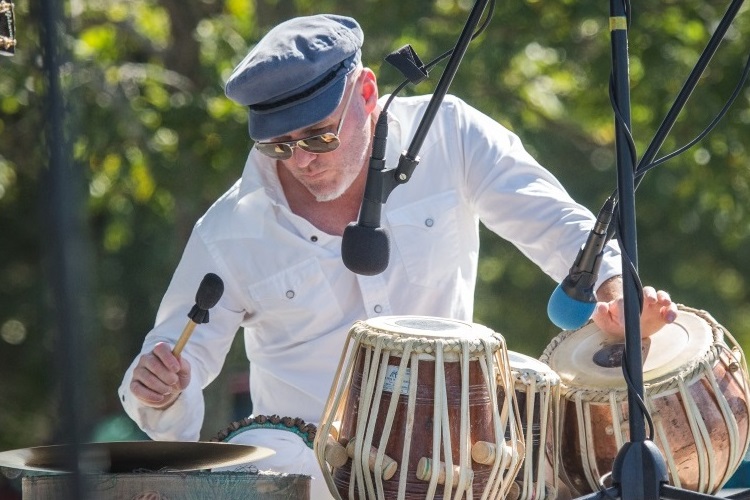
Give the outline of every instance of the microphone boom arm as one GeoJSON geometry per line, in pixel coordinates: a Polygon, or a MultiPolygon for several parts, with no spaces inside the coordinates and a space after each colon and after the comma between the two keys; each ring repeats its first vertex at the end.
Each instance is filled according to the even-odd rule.
{"type": "Polygon", "coordinates": [[[385,143],[387,136],[387,112],[384,110],[378,120],[373,141],[373,150],[370,161],[366,186],[362,205],[369,204],[373,210],[361,210],[367,214],[367,220],[359,220],[360,224],[367,227],[379,227],[380,207],[376,205],[385,203],[390,194],[398,185],[406,183],[410,179],[420,160],[418,154],[440,106],[454,77],[471,40],[475,29],[487,5],[490,0],[478,0],[474,6],[458,40],[450,58],[407,150],[402,153],[395,169],[385,167],[385,143]],[[371,220],[373,214],[377,214],[377,220],[371,220]]]}

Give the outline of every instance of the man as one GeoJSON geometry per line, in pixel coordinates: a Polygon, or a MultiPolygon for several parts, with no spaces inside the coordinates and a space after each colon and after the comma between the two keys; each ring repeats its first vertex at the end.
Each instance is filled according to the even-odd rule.
{"type": "MultiPolygon", "coordinates": [[[[515,245],[556,281],[562,281],[593,224],[593,215],[571,199],[556,179],[527,154],[516,135],[453,96],[446,96],[420,151],[421,163],[410,181],[394,190],[383,210],[383,225],[390,234],[392,253],[388,268],[377,276],[360,276],[349,271],[341,262],[341,236],[347,224],[357,219],[363,194],[375,123],[382,109],[374,73],[359,62],[364,35],[356,21],[345,16],[323,15],[292,19],[271,30],[236,68],[226,85],[226,95],[249,109],[249,135],[255,142],[240,180],[212,206],[195,227],[141,353],[129,369],[118,392],[128,414],[154,439],[197,440],[203,419],[202,389],[218,375],[237,329],[243,326],[255,414],[291,416],[316,424],[321,415],[348,330],[358,320],[379,315],[427,315],[471,321],[479,244],[478,221],[515,245]],[[171,354],[202,277],[210,271],[223,278],[226,292],[210,313],[210,322],[196,329],[179,359],[171,354]]],[[[314,475],[313,498],[327,495],[313,452],[294,433],[256,428],[246,442],[274,449],[278,453],[257,467],[314,475]]],[[[620,261],[617,245],[608,246],[602,265],[594,320],[604,331],[622,335],[620,261]]],[[[411,140],[430,98],[396,98],[388,109],[387,165],[393,165],[411,140]]],[[[645,336],[673,320],[677,310],[667,294],[647,288],[642,323],[645,336]]]]}

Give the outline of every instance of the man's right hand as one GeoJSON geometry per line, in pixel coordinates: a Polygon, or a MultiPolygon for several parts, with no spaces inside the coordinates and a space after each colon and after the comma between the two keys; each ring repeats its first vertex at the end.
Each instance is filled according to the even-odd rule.
{"type": "Polygon", "coordinates": [[[132,380],[130,384],[130,389],[134,396],[144,404],[157,409],[165,409],[172,405],[189,383],[191,367],[188,361],[183,357],[177,357],[172,354],[172,349],[167,343],[158,343],[151,352],[141,356],[134,370],[132,380]]]}

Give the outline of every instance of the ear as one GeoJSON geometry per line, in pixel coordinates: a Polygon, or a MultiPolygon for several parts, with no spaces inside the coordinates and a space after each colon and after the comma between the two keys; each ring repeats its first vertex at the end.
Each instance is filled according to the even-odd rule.
{"type": "Polygon", "coordinates": [[[368,68],[364,68],[362,72],[362,96],[365,102],[365,109],[367,113],[371,113],[376,108],[379,95],[378,92],[376,77],[373,71],[368,68]]]}

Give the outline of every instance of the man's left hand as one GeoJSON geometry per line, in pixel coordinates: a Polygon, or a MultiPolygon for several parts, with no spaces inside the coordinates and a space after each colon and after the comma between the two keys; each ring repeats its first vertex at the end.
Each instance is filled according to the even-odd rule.
{"type": "MultiPolygon", "coordinates": [[[[657,291],[651,286],[643,287],[644,304],[641,314],[640,329],[641,339],[651,336],[667,324],[672,322],[676,319],[677,311],[677,305],[673,303],[668,293],[661,290],[657,291]]],[[[616,338],[624,338],[625,334],[624,307],[624,301],[622,297],[618,297],[613,300],[598,302],[592,317],[595,324],[604,332],[616,338]]]]}

